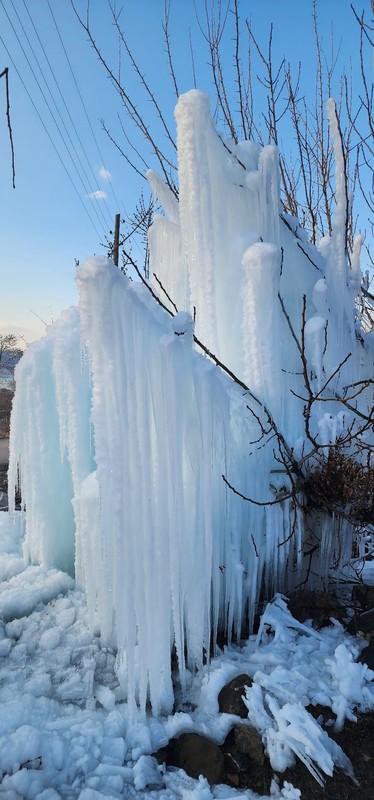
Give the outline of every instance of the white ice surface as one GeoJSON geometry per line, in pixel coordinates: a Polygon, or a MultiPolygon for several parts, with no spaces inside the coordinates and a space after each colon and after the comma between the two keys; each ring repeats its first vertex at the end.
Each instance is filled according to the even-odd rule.
{"type": "MultiPolygon", "coordinates": [[[[158,784],[158,770],[148,756],[173,733],[194,728],[223,739],[231,721],[217,716],[217,690],[242,660],[249,671],[253,655],[257,664],[253,694],[264,725],[262,733],[273,762],[282,767],[297,754],[319,778],[345,759],[305,714],[305,702],[326,702],[336,712],[338,727],[359,708],[372,708],[372,675],[355,661],[357,651],[338,626],[320,637],[292,621],[280,601],[268,608],[266,625],[274,625],[275,636],[267,642],[264,621],[256,647],[251,639],[248,652],[230,651],[203,670],[204,656],[217,641],[217,630],[225,627],[230,645],[248,614],[250,627],[262,585],[269,596],[307,579],[325,585],[331,563],[346,564],[352,552],[352,527],[321,514],[313,523],[320,545],[311,563],[304,555],[303,516],[288,499],[275,503],[291,486],[278,453],[274,427],[304,460],[311,451],[314,437],[325,447],[356,427],[371,405],[372,347],[356,319],[359,288],[359,240],[350,263],[345,246],[346,197],[342,156],[333,103],[328,104],[337,175],[337,205],[331,237],[316,250],[293,218],[280,213],[278,154],[274,146],[235,145],[218,136],[211,118],[207,95],[194,91],[180,97],[176,112],[178,132],[179,203],[153,172],[149,179],[166,212],[155,219],[149,238],[153,284],[164,298],[156,273],[181,313],[172,319],[139,283],[129,281],[107,258],[92,258],[78,268],[79,308],[66,310],[41,341],[28,348],[16,369],[16,391],[11,421],[9,495],[20,474],[23,500],[26,506],[25,535],[15,529],[13,550],[6,530],[0,564],[0,609],[3,619],[0,653],[5,662],[2,695],[14,763],[20,765],[10,773],[4,761],[3,796],[33,796],[45,790],[84,797],[115,796],[158,784]],[[183,692],[194,695],[197,709],[170,716],[174,701],[170,652],[176,653],[183,692]],[[241,379],[236,383],[193,345],[193,331],[241,379]],[[357,417],[337,400],[352,384],[364,387],[352,399],[359,413],[357,417]],[[323,388],[324,397],[311,403],[310,433],[307,437],[303,412],[306,391],[317,394],[323,388]],[[33,727],[41,756],[28,755],[24,725],[33,727]],[[137,718],[150,705],[159,722],[137,718]],[[13,687],[23,703],[9,713],[13,687]],[[255,501],[251,504],[227,488],[223,476],[244,496],[255,501]],[[39,783],[50,768],[54,783],[39,783]],[[111,738],[125,742],[125,755],[118,743],[108,746],[111,738]],[[198,680],[190,677],[200,667],[198,680]],[[304,335],[305,353],[299,352],[304,335]]],[[[173,775],[173,791],[183,797],[211,798],[212,792],[203,780],[197,785],[173,775]]],[[[165,787],[163,797],[169,797],[170,777],[162,777],[165,787]]],[[[363,448],[373,434],[369,429],[363,435],[363,448]]]]}
{"type": "MultiPolygon", "coordinates": [[[[250,720],[260,729],[274,767],[284,769],[294,756],[301,757],[320,781],[337,765],[349,772],[351,767],[344,755],[304,708],[309,704],[323,703],[340,715],[340,721],[353,717],[355,708],[364,711],[374,707],[374,674],[354,661],[364,643],[345,634],[338,622],[318,632],[293,620],[280,596],[265,610],[258,636],[252,636],[243,647],[228,648],[207,667],[202,667],[197,674],[187,673],[185,694],[177,692],[176,713],[156,719],[152,716],[140,717],[130,724],[122,691],[117,678],[115,653],[89,632],[86,602],[82,592],[72,588],[71,579],[65,575],[66,583],[56,580],[56,571],[44,569],[44,578],[38,574],[31,603],[29,569],[26,565],[24,571],[0,584],[1,597],[12,583],[18,581],[18,604],[14,605],[15,619],[0,619],[0,796],[6,800],[51,800],[148,797],[158,800],[259,800],[252,792],[235,790],[223,785],[210,788],[205,779],[193,780],[182,771],[159,766],[152,755],[172,737],[189,730],[199,732],[221,744],[237,718],[218,711],[218,695],[221,688],[236,675],[246,672],[254,679],[253,687],[247,690],[250,720]],[[42,584],[50,587],[48,598],[42,584]]],[[[16,532],[9,527],[8,515],[4,513],[0,520],[0,552],[5,550],[10,566],[19,553],[16,532]],[[14,553],[9,545],[14,535],[14,553]]],[[[299,790],[282,781],[281,773],[272,785],[272,800],[299,800],[299,790]]],[[[154,630],[154,643],[157,650],[157,634],[154,630]]]]}
{"type": "MultiPolygon", "coordinates": [[[[278,503],[295,485],[284,462],[295,451],[306,468],[315,440],[325,447],[355,433],[371,407],[373,359],[370,339],[361,331],[358,308],[360,243],[357,239],[350,263],[345,244],[346,197],[342,153],[333,100],[327,105],[336,164],[336,209],[331,237],[315,248],[294,218],[280,212],[278,149],[249,142],[236,145],[219,135],[211,117],[209,96],[196,90],[180,96],[176,109],[179,200],[153,171],[147,176],[165,212],[155,218],[149,236],[151,283],[175,317],[160,308],[144,285],[128,280],[107,258],[92,258],[78,268],[79,308],[68,309],[48,330],[44,339],[28,348],[16,369],[16,391],[11,419],[9,487],[10,500],[19,475],[27,514],[22,555],[34,566],[23,574],[21,555],[0,564],[0,576],[29,586],[24,613],[33,609],[32,581],[62,583],[61,570],[70,574],[87,596],[90,632],[100,633],[104,644],[118,648],[117,674],[132,713],[144,708],[149,697],[155,714],[170,712],[174,701],[169,656],[175,647],[180,673],[200,665],[223,624],[230,638],[239,634],[247,613],[251,625],[262,582],[268,596],[308,580],[310,586],[324,586],[332,562],[338,568],[349,560],[354,532],[345,519],[332,521],[324,514],[312,521],[313,532],[321,542],[309,560],[303,513],[288,499],[278,503]],[[193,344],[193,333],[240,378],[238,384],[193,344]],[[304,412],[305,400],[314,396],[307,425],[304,412]],[[252,503],[229,490],[223,477],[239,492],[252,503]],[[349,410],[337,399],[350,396],[349,410]],[[53,579],[40,570],[58,569],[53,579]]],[[[15,613],[12,585],[3,599],[5,613],[15,613]]],[[[363,454],[373,434],[369,427],[362,435],[363,454]]]]}

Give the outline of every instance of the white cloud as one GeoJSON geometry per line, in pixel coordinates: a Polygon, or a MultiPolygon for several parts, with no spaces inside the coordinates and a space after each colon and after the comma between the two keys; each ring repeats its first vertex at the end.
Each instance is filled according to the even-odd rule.
{"type": "Polygon", "coordinates": [[[97,191],[92,192],[87,195],[88,198],[98,200],[105,200],[107,197],[107,193],[101,190],[97,190],[97,191]]]}
{"type": "Polygon", "coordinates": [[[101,179],[107,182],[110,182],[112,177],[111,173],[106,169],[105,169],[103,165],[98,171],[98,174],[101,179]]]}

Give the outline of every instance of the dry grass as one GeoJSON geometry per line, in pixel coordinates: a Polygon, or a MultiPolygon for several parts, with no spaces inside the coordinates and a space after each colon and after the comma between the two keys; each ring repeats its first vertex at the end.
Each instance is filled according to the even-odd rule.
{"type": "Polygon", "coordinates": [[[374,468],[369,459],[367,463],[362,463],[338,448],[330,448],[328,456],[312,469],[303,486],[307,506],[322,509],[330,513],[335,513],[345,515],[354,523],[363,524],[372,522],[374,518],[374,468]]]}

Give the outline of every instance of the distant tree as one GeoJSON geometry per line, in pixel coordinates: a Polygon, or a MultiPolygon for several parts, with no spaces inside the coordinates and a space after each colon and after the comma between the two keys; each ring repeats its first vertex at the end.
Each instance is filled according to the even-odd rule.
{"type": "Polygon", "coordinates": [[[0,334],[0,437],[9,436],[9,431],[10,413],[12,405],[12,400],[14,392],[13,371],[22,351],[17,348],[18,337],[14,334],[0,334]]]}
{"type": "Polygon", "coordinates": [[[14,367],[22,352],[21,350],[17,348],[18,339],[17,335],[9,333],[10,334],[0,334],[0,373],[8,372],[8,373],[13,371],[14,367]]]}

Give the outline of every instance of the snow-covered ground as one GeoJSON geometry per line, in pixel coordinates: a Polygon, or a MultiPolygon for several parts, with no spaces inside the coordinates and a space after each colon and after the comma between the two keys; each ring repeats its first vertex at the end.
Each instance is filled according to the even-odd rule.
{"type": "MultiPolygon", "coordinates": [[[[355,661],[364,642],[347,635],[339,623],[318,632],[292,618],[280,595],[265,610],[257,637],[252,635],[244,646],[227,649],[196,675],[187,674],[187,696],[177,698],[175,714],[157,719],[151,716],[129,723],[126,704],[117,676],[121,667],[114,652],[89,633],[86,600],[66,572],[25,564],[22,553],[22,512],[17,513],[13,524],[4,512],[0,517],[0,798],[48,800],[148,797],[157,800],[220,800],[257,797],[250,791],[238,791],[225,785],[209,787],[205,779],[193,780],[181,770],[159,766],[152,754],[181,732],[197,731],[221,744],[237,718],[218,711],[218,693],[229,680],[245,671],[255,681],[247,693],[249,720],[261,733],[274,769],[284,770],[298,755],[319,780],[337,765],[349,773],[350,766],[343,753],[304,708],[310,703],[328,705],[337,716],[337,726],[354,717],[354,709],[367,710],[374,708],[374,673],[355,661]]],[[[273,781],[272,799],[296,800],[300,795],[298,788],[273,781]]]]}

